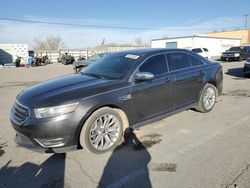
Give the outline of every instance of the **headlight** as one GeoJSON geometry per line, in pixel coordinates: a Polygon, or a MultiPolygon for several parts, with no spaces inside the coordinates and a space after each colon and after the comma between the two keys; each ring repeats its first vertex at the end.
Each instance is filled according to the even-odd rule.
{"type": "Polygon", "coordinates": [[[75,111],[79,104],[80,103],[71,103],[73,104],[69,104],[60,106],[49,107],[43,108],[38,108],[34,109],[35,114],[36,118],[44,118],[57,116],[62,115],[73,112],[74,111],[75,111]]]}
{"type": "Polygon", "coordinates": [[[234,55],[235,57],[239,57],[241,55],[239,53],[235,53],[234,55]]]}

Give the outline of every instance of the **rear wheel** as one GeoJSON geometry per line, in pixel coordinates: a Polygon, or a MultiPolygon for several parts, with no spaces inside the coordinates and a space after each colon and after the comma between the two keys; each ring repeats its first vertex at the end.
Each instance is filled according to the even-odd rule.
{"type": "Polygon", "coordinates": [[[87,120],[84,124],[80,134],[80,143],[83,148],[93,153],[100,154],[108,151],[111,150],[117,146],[121,140],[123,131],[123,122],[121,117],[119,113],[115,110],[106,106],[95,111],[87,120]]]}
{"type": "Polygon", "coordinates": [[[217,93],[217,88],[213,85],[208,83],[208,84],[205,85],[201,93],[199,100],[198,106],[196,107],[196,111],[197,110],[204,113],[208,112],[212,110],[216,102],[218,94],[217,93]]]}

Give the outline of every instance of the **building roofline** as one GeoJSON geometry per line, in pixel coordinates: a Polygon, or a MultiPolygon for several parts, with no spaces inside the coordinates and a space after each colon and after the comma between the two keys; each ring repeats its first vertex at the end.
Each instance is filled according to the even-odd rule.
{"type": "Polygon", "coordinates": [[[207,32],[207,34],[215,33],[219,33],[230,32],[245,31],[250,31],[250,29],[239,29],[235,30],[229,30],[221,31],[211,32],[207,32]]]}
{"type": "Polygon", "coordinates": [[[151,43],[152,41],[165,40],[179,39],[188,38],[204,38],[219,39],[225,39],[238,40],[242,40],[239,38],[232,38],[218,37],[204,36],[198,36],[194,35],[196,36],[186,36],[180,37],[166,38],[155,39],[151,39],[151,43]]]}

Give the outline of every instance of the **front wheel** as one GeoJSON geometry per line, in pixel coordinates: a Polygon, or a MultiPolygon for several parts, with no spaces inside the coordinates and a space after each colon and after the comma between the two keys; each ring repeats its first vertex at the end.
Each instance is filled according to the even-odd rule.
{"type": "Polygon", "coordinates": [[[123,122],[121,117],[119,113],[113,109],[108,107],[104,107],[95,111],[87,120],[84,124],[81,131],[79,140],[82,147],[93,153],[100,154],[106,152],[115,148],[120,142],[122,137],[123,129],[123,122]]]}
{"type": "Polygon", "coordinates": [[[212,110],[216,102],[218,94],[217,89],[214,85],[208,83],[208,84],[205,85],[200,95],[198,106],[196,107],[196,111],[197,110],[204,113],[208,112],[212,110]]]}

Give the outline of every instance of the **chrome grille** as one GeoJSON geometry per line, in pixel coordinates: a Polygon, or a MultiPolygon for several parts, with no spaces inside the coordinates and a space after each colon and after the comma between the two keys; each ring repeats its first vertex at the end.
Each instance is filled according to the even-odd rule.
{"type": "Polygon", "coordinates": [[[23,124],[26,119],[30,116],[30,112],[29,108],[21,104],[17,101],[16,101],[12,109],[12,113],[11,117],[13,121],[19,125],[23,124]]]}

